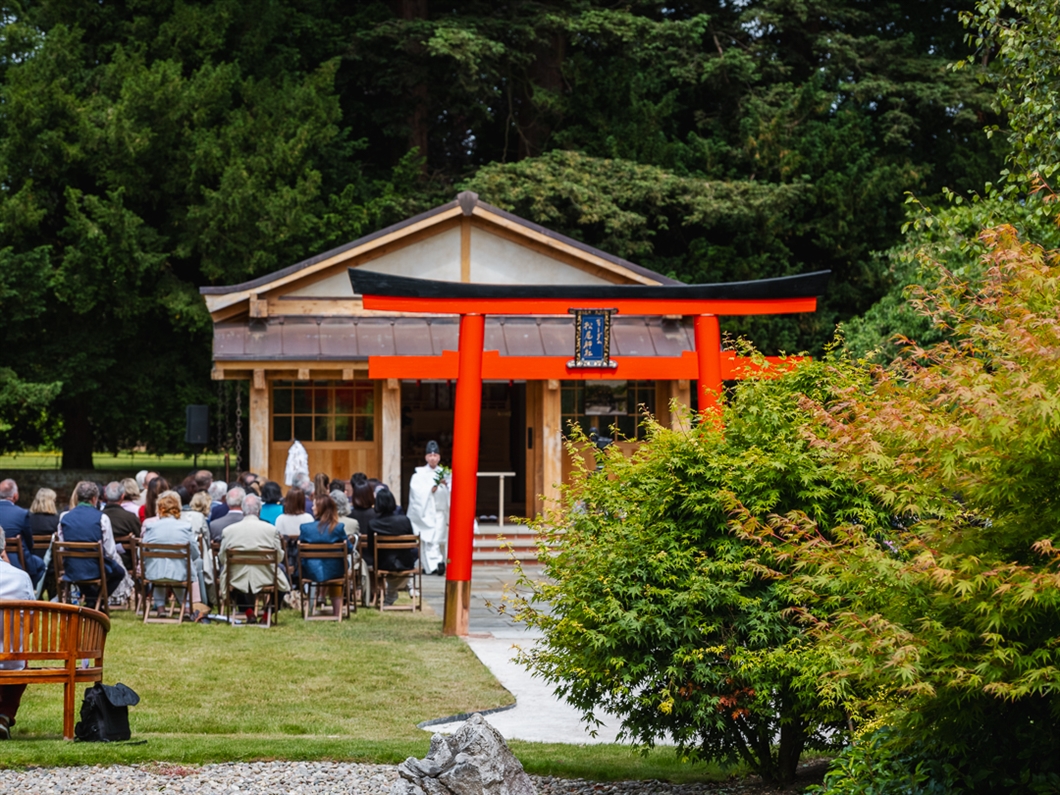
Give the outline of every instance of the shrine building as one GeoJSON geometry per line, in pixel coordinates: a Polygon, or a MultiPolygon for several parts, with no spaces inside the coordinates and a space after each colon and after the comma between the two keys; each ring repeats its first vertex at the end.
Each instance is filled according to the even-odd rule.
{"type": "MultiPolygon", "coordinates": [[[[591,291],[595,285],[676,286],[682,283],[556,233],[483,202],[466,191],[450,203],[275,272],[241,284],[200,288],[214,323],[213,379],[249,381],[249,469],[282,484],[288,449],[295,438],[308,450],[310,477],[319,471],[343,479],[360,470],[389,484],[404,505],[413,468],[422,464],[427,440],[438,440],[446,464],[452,452],[459,315],[368,310],[352,287],[348,268],[391,276],[473,284],[542,287],[569,286],[591,291]]],[[[639,419],[645,407],[663,424],[687,424],[699,372],[692,318],[673,315],[617,314],[610,318],[610,367],[585,371],[570,367],[576,343],[573,315],[490,314],[485,319],[479,472],[477,512],[496,515],[500,488],[504,489],[504,515],[537,516],[572,468],[562,440],[569,422],[606,434],[614,426],[624,447],[632,447],[643,434],[639,419]]],[[[722,355],[718,378],[734,378],[735,357],[722,355]]]]}

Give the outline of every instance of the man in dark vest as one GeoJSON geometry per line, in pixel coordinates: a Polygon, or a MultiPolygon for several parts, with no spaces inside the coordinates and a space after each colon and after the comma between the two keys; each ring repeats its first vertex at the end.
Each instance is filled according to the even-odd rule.
{"type": "MultiPolygon", "coordinates": [[[[81,481],[76,485],[75,494],[78,505],[62,516],[58,531],[59,540],[71,542],[103,542],[105,571],[108,593],[113,593],[127,574],[116,549],[110,519],[98,509],[99,490],[93,482],[81,481]]],[[[81,559],[70,559],[65,565],[64,580],[96,579],[99,575],[97,564],[91,560],[81,559]]],[[[83,594],[84,601],[94,600],[96,595],[87,588],[83,594]]]]}
{"type": "MultiPolygon", "coordinates": [[[[28,511],[18,506],[19,494],[17,483],[12,479],[0,480],[0,525],[3,529],[5,538],[20,537],[26,564],[26,570],[35,585],[45,573],[43,560],[34,553],[33,537],[29,529],[28,511]]],[[[18,557],[12,557],[10,563],[17,568],[21,568],[18,557]]]]}

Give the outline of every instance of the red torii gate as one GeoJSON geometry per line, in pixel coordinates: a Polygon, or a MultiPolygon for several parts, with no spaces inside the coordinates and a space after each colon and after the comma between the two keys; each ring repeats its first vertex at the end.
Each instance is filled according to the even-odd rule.
{"type": "Polygon", "coordinates": [[[649,362],[618,358],[622,378],[664,377],[698,379],[700,413],[715,409],[724,379],[755,369],[750,362],[722,351],[718,316],[813,312],[827,282],[830,271],[746,282],[666,286],[618,285],[539,286],[476,284],[399,277],[352,268],[348,271],[354,292],[361,295],[365,309],[417,313],[460,315],[458,352],[440,357],[369,357],[369,371],[371,378],[432,377],[457,379],[452,462],[452,485],[443,633],[466,636],[468,628],[483,378],[512,379],[561,378],[615,378],[619,368],[571,368],[564,357],[501,357],[494,351],[484,352],[485,315],[566,315],[574,309],[605,310],[634,315],[693,315],[695,352],[663,360],[667,375],[658,375],[659,359],[649,362]]]}

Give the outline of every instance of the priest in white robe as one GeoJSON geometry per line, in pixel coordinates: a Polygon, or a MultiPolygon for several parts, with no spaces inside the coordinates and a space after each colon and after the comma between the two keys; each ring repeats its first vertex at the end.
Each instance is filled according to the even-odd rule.
{"type": "Polygon", "coordinates": [[[411,480],[406,513],[421,541],[422,555],[421,562],[424,573],[442,575],[445,571],[445,551],[448,535],[448,518],[450,478],[445,469],[440,466],[441,457],[439,445],[434,440],[427,442],[424,466],[416,468],[411,480]]]}

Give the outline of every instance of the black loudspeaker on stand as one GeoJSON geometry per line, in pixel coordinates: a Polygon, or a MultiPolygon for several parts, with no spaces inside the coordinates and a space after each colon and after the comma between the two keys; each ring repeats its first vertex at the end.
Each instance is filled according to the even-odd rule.
{"type": "Polygon", "coordinates": [[[186,425],[185,442],[192,445],[207,445],[209,441],[209,414],[207,405],[186,405],[186,425]]]}

